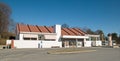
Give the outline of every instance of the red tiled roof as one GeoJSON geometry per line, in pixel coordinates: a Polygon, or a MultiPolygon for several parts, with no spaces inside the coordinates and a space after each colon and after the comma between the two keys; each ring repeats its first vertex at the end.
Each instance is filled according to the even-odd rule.
{"type": "Polygon", "coordinates": [[[54,28],[52,27],[46,27],[49,31],[50,33],[54,33],[54,28]]]}
{"type": "Polygon", "coordinates": [[[80,33],[78,34],[80,35],[85,35],[85,32],[84,32],[78,28],[72,28],[75,30],[80,33]]]}
{"type": "Polygon", "coordinates": [[[67,32],[62,29],[61,32],[62,35],[69,35],[67,32]]]}
{"type": "Polygon", "coordinates": [[[30,31],[27,25],[22,24],[18,24],[18,28],[20,32],[30,32],[30,31]]]}
{"type": "MultiPolygon", "coordinates": [[[[20,32],[36,32],[49,33],[54,33],[54,27],[41,26],[37,26],[36,24],[36,26],[32,25],[18,24],[17,27],[17,31],[20,32]]],[[[79,35],[85,35],[85,32],[84,32],[78,28],[61,28],[61,35],[74,35],[72,36],[79,35]]]]}
{"type": "Polygon", "coordinates": [[[28,25],[29,28],[31,32],[40,32],[38,28],[37,27],[32,25],[28,25]]]}
{"type": "Polygon", "coordinates": [[[63,28],[61,29],[70,35],[74,35],[76,34],[72,32],[67,28],[63,28]]]}
{"type": "Polygon", "coordinates": [[[40,32],[46,33],[50,33],[46,28],[45,26],[38,26],[38,28],[42,31],[40,32]]]}
{"type": "Polygon", "coordinates": [[[70,28],[68,29],[76,35],[79,35],[79,32],[76,31],[72,28],[70,28]]]}
{"type": "Polygon", "coordinates": [[[86,33],[81,30],[78,28],[62,28],[61,31],[62,35],[81,35],[82,36],[86,34],[86,33]]]}

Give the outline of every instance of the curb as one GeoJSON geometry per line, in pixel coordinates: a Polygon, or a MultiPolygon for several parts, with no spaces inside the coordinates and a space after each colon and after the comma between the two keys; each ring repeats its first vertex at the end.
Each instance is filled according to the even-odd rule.
{"type": "Polygon", "coordinates": [[[97,50],[82,50],[84,51],[79,51],[67,52],[55,52],[51,53],[47,52],[47,54],[67,54],[80,53],[89,52],[93,52],[97,50]]]}

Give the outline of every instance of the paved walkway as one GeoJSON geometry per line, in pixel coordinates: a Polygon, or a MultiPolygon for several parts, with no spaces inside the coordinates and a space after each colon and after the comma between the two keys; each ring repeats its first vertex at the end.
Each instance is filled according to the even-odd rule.
{"type": "MultiPolygon", "coordinates": [[[[93,50],[97,50],[93,52],[90,52],[76,53],[74,54],[47,54],[47,50],[48,51],[52,49],[0,49],[0,61],[120,61],[120,48],[79,48],[81,49],[85,49],[90,50],[88,49],[93,50]]],[[[52,50],[54,50],[53,48],[52,50]]]]}

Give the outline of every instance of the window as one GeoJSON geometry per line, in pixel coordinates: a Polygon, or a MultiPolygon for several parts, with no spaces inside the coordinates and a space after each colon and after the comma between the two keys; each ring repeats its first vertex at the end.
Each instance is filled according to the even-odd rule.
{"type": "Polygon", "coordinates": [[[91,41],[88,39],[86,39],[86,41],[91,41]]]}
{"type": "Polygon", "coordinates": [[[24,38],[24,40],[37,40],[37,38],[24,38]]]}
{"type": "Polygon", "coordinates": [[[69,43],[70,46],[75,45],[76,45],[76,41],[74,40],[70,40],[69,43]]]}
{"type": "Polygon", "coordinates": [[[24,38],[24,40],[30,40],[30,38],[24,38]]]}
{"type": "Polygon", "coordinates": [[[31,38],[31,40],[37,40],[37,38],[31,38]]]}
{"type": "Polygon", "coordinates": [[[38,40],[44,40],[45,39],[44,35],[38,35],[38,40]]]}

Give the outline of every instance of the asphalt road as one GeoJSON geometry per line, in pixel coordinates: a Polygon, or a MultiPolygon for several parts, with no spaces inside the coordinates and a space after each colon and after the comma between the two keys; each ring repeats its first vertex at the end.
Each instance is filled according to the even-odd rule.
{"type": "MultiPolygon", "coordinates": [[[[120,48],[80,48],[82,49],[95,50],[97,51],[91,52],[86,52],[71,54],[47,54],[46,52],[52,49],[0,49],[0,61],[120,61],[120,48]]],[[[54,50],[53,48],[52,50],[54,50]]]]}

